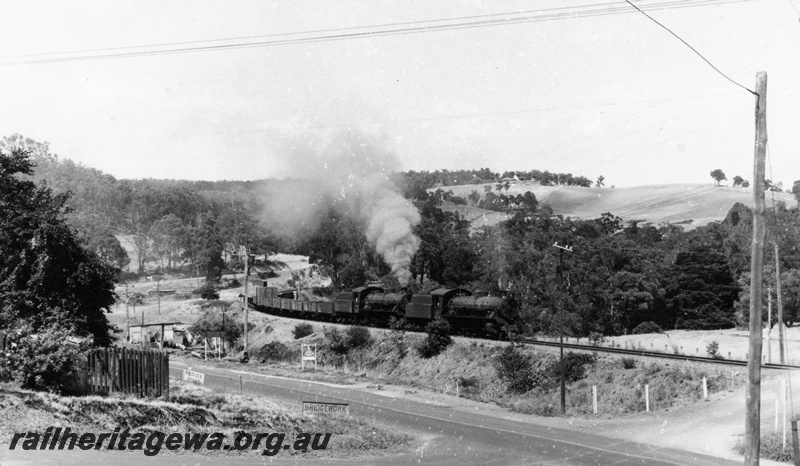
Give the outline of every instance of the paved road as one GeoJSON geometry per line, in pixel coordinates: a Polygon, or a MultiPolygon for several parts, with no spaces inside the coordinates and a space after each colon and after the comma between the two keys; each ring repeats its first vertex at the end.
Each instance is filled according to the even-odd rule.
{"type": "MultiPolygon", "coordinates": [[[[244,391],[268,396],[297,405],[302,401],[325,401],[350,403],[351,414],[375,420],[382,424],[404,430],[415,430],[435,435],[434,439],[419,451],[380,460],[380,464],[403,464],[420,462],[427,464],[490,464],[626,465],[687,464],[699,465],[736,464],[726,460],[678,450],[661,448],[589,434],[503,419],[461,409],[381,396],[340,386],[211,368],[195,368],[206,373],[206,384],[212,387],[226,387],[229,391],[238,385],[238,376],[242,375],[244,391]]],[[[176,377],[187,366],[174,360],[170,367],[176,377]]],[[[363,461],[371,464],[375,459],[363,461]]]]}
{"type": "MultiPolygon", "coordinates": [[[[403,399],[396,399],[339,386],[212,368],[202,368],[193,364],[193,370],[204,372],[206,385],[231,391],[237,389],[240,374],[244,392],[272,397],[278,401],[297,406],[303,401],[349,402],[351,415],[372,419],[390,428],[419,432],[427,441],[416,451],[388,457],[371,457],[354,460],[326,460],[326,464],[399,464],[466,465],[476,464],[497,465],[541,464],[546,465],[704,465],[739,464],[730,461],[678,450],[661,448],[585,433],[553,428],[505,419],[462,409],[403,399]]],[[[200,465],[223,464],[297,464],[297,460],[279,455],[274,457],[206,457],[191,455],[162,454],[155,457],[145,457],[141,454],[95,451],[33,452],[11,451],[3,449],[0,453],[0,466],[16,465],[73,464],[88,466],[111,464],[129,465],[144,464],[195,464],[200,465]]],[[[171,361],[171,373],[178,378],[187,365],[177,361],[171,361]]],[[[301,464],[322,463],[312,459],[301,464]]]]}

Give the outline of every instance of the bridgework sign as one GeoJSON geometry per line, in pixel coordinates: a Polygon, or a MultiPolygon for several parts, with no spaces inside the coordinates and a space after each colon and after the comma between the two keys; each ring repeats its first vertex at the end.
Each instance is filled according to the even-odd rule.
{"type": "Polygon", "coordinates": [[[302,407],[303,414],[340,414],[349,415],[349,404],[343,403],[308,402],[304,401],[303,400],[302,407]]]}

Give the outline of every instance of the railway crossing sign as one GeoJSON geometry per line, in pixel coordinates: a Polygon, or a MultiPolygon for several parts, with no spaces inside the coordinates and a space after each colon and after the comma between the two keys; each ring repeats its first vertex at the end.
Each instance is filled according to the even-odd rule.
{"type": "Polygon", "coordinates": [[[317,344],[301,344],[301,370],[304,370],[306,361],[313,361],[315,371],[317,368],[317,344]]]}

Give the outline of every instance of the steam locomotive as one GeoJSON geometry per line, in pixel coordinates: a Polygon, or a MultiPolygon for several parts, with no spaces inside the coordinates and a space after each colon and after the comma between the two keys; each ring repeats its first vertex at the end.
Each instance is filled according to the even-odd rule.
{"type": "Polygon", "coordinates": [[[403,318],[413,324],[425,324],[435,319],[445,319],[459,332],[494,337],[507,336],[517,332],[518,304],[512,293],[499,296],[475,296],[468,290],[461,288],[441,288],[428,293],[414,294],[409,291],[403,292],[387,291],[378,286],[365,286],[337,294],[332,302],[299,301],[294,290],[280,291],[275,287],[257,286],[255,296],[249,299],[254,309],[268,313],[304,318],[331,319],[337,318],[388,321],[390,317],[403,318]]]}

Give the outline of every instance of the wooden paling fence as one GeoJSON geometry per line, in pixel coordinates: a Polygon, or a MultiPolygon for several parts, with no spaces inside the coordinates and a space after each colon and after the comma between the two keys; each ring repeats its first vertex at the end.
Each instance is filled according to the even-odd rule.
{"type": "Polygon", "coordinates": [[[90,351],[87,356],[87,364],[84,380],[85,389],[90,394],[104,395],[113,392],[121,392],[146,397],[153,397],[166,396],[169,390],[169,359],[168,354],[163,352],[120,348],[100,348],[90,351]]]}

